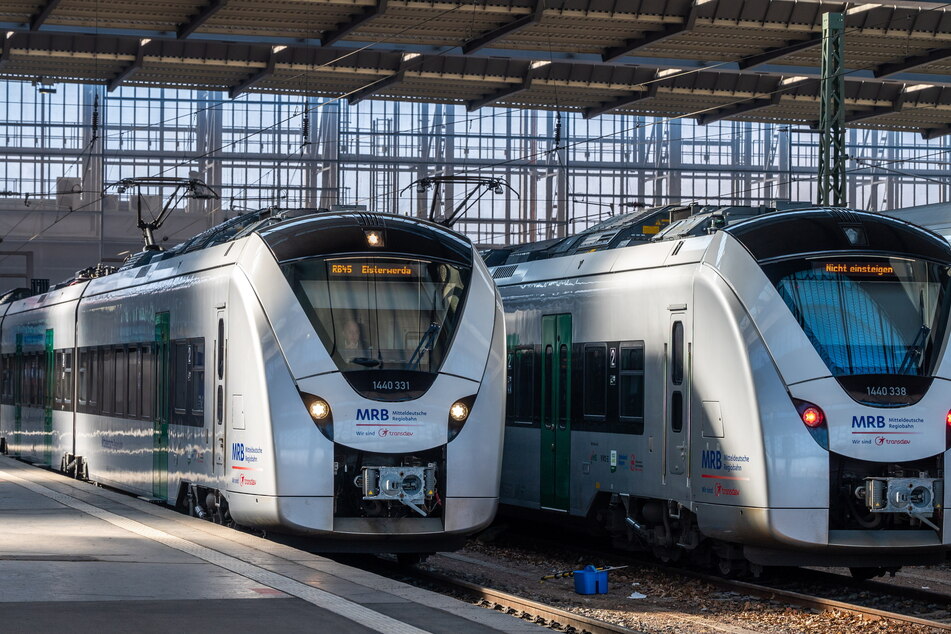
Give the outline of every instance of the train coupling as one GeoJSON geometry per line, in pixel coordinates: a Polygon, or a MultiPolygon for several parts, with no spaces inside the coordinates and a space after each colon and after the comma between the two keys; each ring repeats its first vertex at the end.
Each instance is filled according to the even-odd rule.
{"type": "Polygon", "coordinates": [[[875,513],[904,513],[930,524],[925,518],[931,517],[936,509],[943,506],[943,483],[941,479],[921,477],[917,478],[887,477],[866,477],[863,485],[857,487],[856,496],[864,500],[869,511],[875,513]]]}
{"type": "Polygon", "coordinates": [[[409,507],[422,516],[426,516],[427,512],[421,507],[435,495],[436,476],[435,471],[436,466],[432,463],[425,467],[393,466],[380,467],[364,466],[362,476],[363,500],[399,502],[409,507]]]}

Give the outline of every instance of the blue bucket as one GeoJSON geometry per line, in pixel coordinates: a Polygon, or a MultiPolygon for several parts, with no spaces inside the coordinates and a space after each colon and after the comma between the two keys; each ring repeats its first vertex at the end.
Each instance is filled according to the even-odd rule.
{"type": "Polygon", "coordinates": [[[599,594],[606,594],[608,591],[608,571],[599,571],[592,565],[588,565],[582,570],[574,571],[573,575],[576,593],[584,595],[599,594]]]}

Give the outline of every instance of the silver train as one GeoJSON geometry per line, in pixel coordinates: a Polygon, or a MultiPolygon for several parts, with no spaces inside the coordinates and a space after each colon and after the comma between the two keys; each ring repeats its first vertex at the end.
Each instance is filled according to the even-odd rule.
{"type": "Polygon", "coordinates": [[[298,212],[275,216],[257,212],[230,220],[166,252],[143,251],[111,275],[81,277],[46,293],[0,304],[0,443],[8,453],[163,502],[186,506],[194,514],[244,526],[339,539],[322,542],[328,548],[413,553],[458,547],[467,535],[490,523],[497,508],[504,407],[504,327],[499,296],[482,261],[467,239],[440,226],[390,214],[298,212]]]}
{"type": "Polygon", "coordinates": [[[599,522],[619,546],[651,550],[664,559],[691,557],[731,573],[773,565],[841,565],[864,577],[903,565],[942,561],[951,543],[951,523],[944,522],[951,429],[951,357],[947,345],[951,292],[951,247],[937,235],[890,217],[844,209],[816,208],[765,213],[760,209],[659,209],[618,217],[570,239],[484,254],[502,293],[507,321],[509,386],[501,503],[570,516],[599,522]]]}

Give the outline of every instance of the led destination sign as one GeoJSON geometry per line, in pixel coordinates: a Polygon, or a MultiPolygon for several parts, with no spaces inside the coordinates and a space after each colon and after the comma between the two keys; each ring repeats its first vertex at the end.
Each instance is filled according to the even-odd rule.
{"type": "Polygon", "coordinates": [[[814,266],[828,273],[834,273],[847,274],[853,276],[866,276],[870,277],[893,276],[896,274],[895,268],[889,264],[870,262],[851,262],[836,261],[832,262],[823,262],[814,266]]]}
{"type": "Polygon", "coordinates": [[[416,274],[416,268],[407,264],[387,263],[378,264],[358,263],[335,263],[329,265],[331,275],[339,276],[343,275],[348,276],[372,276],[395,277],[410,277],[416,274]]]}

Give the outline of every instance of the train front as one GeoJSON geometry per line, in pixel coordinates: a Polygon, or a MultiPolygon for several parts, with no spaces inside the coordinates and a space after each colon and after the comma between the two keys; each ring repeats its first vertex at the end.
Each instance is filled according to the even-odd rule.
{"type": "Polygon", "coordinates": [[[489,273],[467,239],[443,227],[401,216],[359,213],[324,213],[286,221],[259,233],[265,247],[243,257],[293,380],[293,393],[280,391],[282,367],[264,362],[269,378],[271,438],[275,479],[266,511],[248,495],[228,496],[233,515],[297,532],[316,533],[348,540],[346,548],[406,552],[429,552],[458,547],[466,536],[490,523],[497,508],[501,458],[504,384],[504,330],[500,300],[489,273]]]}
{"type": "Polygon", "coordinates": [[[724,487],[763,494],[747,518],[748,556],[766,563],[845,565],[871,571],[904,565],[939,561],[951,540],[951,527],[944,516],[950,493],[946,484],[951,436],[951,368],[947,346],[951,291],[951,249],[945,240],[913,225],[881,215],[838,209],[820,209],[759,217],[726,230],[747,249],[746,261],[720,262],[747,307],[769,353],[767,357],[750,348],[750,367],[756,388],[765,464],[761,471],[751,464],[757,453],[744,446],[724,453],[732,468],[724,487]]]}

